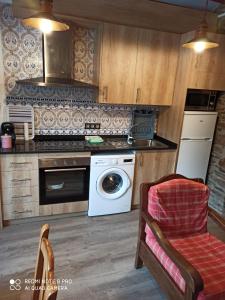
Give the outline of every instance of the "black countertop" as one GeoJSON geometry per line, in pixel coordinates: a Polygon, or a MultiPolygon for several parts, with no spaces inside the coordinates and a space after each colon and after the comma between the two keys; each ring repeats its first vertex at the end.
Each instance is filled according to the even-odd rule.
{"type": "Polygon", "coordinates": [[[45,153],[52,153],[75,152],[89,152],[93,153],[108,152],[120,151],[131,150],[172,150],[177,148],[177,144],[162,138],[158,136],[155,137],[149,145],[133,144],[128,144],[126,137],[115,137],[111,136],[106,138],[103,136],[104,142],[100,144],[91,144],[82,138],[78,138],[78,140],[34,140],[26,142],[22,141],[17,141],[15,147],[10,149],[0,149],[0,154],[6,154],[45,153]]]}

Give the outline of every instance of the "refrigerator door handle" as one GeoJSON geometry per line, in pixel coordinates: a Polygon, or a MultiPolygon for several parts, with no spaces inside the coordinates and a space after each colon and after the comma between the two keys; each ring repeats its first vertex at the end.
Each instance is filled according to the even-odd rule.
{"type": "Polygon", "coordinates": [[[212,139],[210,138],[202,138],[198,139],[188,138],[182,138],[181,141],[212,141],[212,139]]]}

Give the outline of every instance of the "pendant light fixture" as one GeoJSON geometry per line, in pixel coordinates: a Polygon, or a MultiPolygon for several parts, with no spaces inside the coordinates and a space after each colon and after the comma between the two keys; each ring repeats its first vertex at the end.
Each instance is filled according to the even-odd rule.
{"type": "Polygon", "coordinates": [[[24,25],[39,29],[44,33],[49,33],[52,31],[65,31],[69,29],[68,25],[60,21],[53,15],[52,10],[53,4],[53,0],[40,0],[40,11],[34,15],[28,18],[21,20],[24,25]]]}
{"type": "Polygon", "coordinates": [[[193,49],[195,52],[200,53],[207,49],[218,47],[220,45],[216,42],[211,40],[207,37],[208,25],[206,18],[207,14],[208,2],[208,0],[206,0],[206,5],[202,21],[200,24],[198,29],[196,30],[195,35],[193,39],[183,44],[182,47],[193,49]]]}

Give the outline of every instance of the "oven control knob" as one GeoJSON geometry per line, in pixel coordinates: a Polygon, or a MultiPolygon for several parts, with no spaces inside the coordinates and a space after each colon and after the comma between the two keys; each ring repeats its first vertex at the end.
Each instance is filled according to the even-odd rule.
{"type": "Polygon", "coordinates": [[[54,160],[54,166],[58,167],[56,166],[58,166],[57,160],[54,160]]]}
{"type": "Polygon", "coordinates": [[[73,165],[76,166],[77,165],[76,160],[73,160],[73,165]]]}
{"type": "Polygon", "coordinates": [[[63,162],[64,166],[67,166],[67,160],[64,160],[63,162]]]}

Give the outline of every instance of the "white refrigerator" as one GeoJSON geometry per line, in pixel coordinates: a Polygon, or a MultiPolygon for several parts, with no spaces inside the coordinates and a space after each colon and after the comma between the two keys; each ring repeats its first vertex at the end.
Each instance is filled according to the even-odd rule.
{"type": "Polygon", "coordinates": [[[217,116],[217,112],[209,112],[185,111],[180,142],[176,173],[183,175],[190,178],[202,178],[205,182],[208,166],[212,145],[213,138],[216,125],[217,116]]]}

